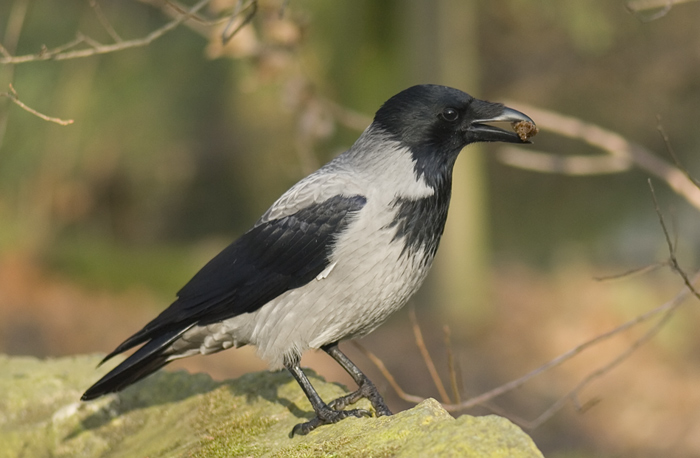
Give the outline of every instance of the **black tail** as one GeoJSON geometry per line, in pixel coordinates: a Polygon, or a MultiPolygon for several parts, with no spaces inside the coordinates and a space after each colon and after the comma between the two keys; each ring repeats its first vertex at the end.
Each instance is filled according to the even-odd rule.
{"type": "Polygon", "coordinates": [[[167,333],[150,341],[99,380],[82,395],[81,400],[86,401],[94,399],[106,394],[119,391],[151,374],[168,363],[169,354],[164,353],[171,343],[179,337],[185,330],[180,330],[167,333]]]}

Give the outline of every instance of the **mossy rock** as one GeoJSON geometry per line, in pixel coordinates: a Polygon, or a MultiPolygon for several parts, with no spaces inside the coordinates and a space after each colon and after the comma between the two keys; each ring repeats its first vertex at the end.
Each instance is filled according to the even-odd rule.
{"type": "MultiPolygon", "coordinates": [[[[489,457],[542,457],[532,440],[508,420],[496,416],[474,417],[464,415],[454,420],[435,400],[427,400],[415,407],[390,417],[374,418],[350,418],[333,425],[321,427],[306,436],[290,438],[289,433],[294,425],[313,416],[312,409],[294,379],[287,372],[264,372],[248,374],[235,380],[216,382],[205,375],[161,371],[120,393],[85,403],[78,400],[83,391],[106,370],[94,370],[100,356],[83,356],[43,360],[25,357],[0,356],[0,458],[83,457],[295,457],[407,457],[430,456],[489,457]]],[[[325,400],[345,394],[347,389],[337,384],[328,383],[309,371],[313,383],[325,400]]]]}

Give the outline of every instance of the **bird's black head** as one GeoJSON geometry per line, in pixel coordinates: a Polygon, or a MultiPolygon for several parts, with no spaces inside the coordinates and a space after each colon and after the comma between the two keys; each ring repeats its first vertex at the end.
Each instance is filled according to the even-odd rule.
{"type": "Polygon", "coordinates": [[[436,85],[418,85],[409,88],[390,98],[377,112],[373,123],[392,138],[410,149],[414,157],[418,174],[423,176],[430,182],[433,174],[451,173],[452,166],[459,152],[468,144],[478,142],[492,142],[529,143],[512,130],[507,130],[483,123],[500,121],[514,123],[523,121],[529,123],[534,127],[534,122],[526,115],[497,103],[482,101],[454,88],[436,85]]]}

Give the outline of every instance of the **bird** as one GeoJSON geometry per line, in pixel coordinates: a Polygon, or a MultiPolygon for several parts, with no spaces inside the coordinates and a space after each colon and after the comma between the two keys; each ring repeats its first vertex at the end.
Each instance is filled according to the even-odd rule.
{"type": "Polygon", "coordinates": [[[517,134],[516,124],[536,125],[527,115],[501,104],[477,99],[456,88],[430,84],[411,86],[388,99],[377,111],[371,123],[351,147],[291,187],[248,230],[207,263],[182,288],[171,305],[106,356],[102,362],[137,346],[141,347],[85,391],[80,400],[87,401],[126,388],[174,360],[195,355],[204,355],[252,344],[273,371],[286,368],[297,381],[316,414],[311,420],[297,424],[289,435],[304,435],[322,425],[332,424],[348,417],[372,416],[367,409],[345,409],[364,397],[370,401],[376,417],[392,414],[375,385],[340,349],[338,343],[367,335],[403,306],[422,284],[434,260],[447,218],[455,160],[466,145],[479,142],[531,143],[527,137],[517,134]],[[359,389],[327,403],[323,401],[300,366],[301,354],[310,349],[322,349],[353,378],[359,389]],[[494,122],[512,123],[511,130],[495,126],[494,122]]]}

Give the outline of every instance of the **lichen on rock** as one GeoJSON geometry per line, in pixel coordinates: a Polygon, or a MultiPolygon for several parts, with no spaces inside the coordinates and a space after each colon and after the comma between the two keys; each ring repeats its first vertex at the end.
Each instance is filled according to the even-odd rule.
{"type": "MultiPolygon", "coordinates": [[[[306,436],[289,439],[288,435],[294,425],[313,416],[313,411],[293,378],[285,372],[264,372],[248,374],[235,380],[216,382],[205,375],[161,371],[120,393],[85,403],[78,401],[82,391],[107,369],[94,370],[100,356],[82,356],[43,360],[25,357],[0,356],[0,458],[35,457],[224,457],[248,456],[303,457],[343,456],[382,457],[448,456],[471,457],[542,457],[532,440],[508,420],[496,416],[474,417],[464,415],[455,419],[434,400],[427,400],[413,408],[390,417],[372,418],[349,418],[337,424],[321,427],[306,436]]],[[[347,392],[341,385],[326,382],[311,373],[312,382],[324,399],[331,399],[347,392]]]]}

